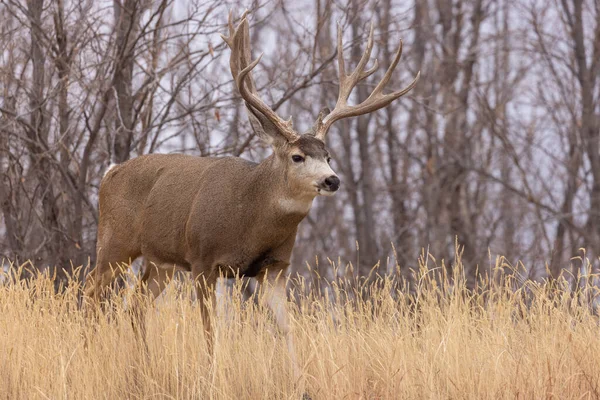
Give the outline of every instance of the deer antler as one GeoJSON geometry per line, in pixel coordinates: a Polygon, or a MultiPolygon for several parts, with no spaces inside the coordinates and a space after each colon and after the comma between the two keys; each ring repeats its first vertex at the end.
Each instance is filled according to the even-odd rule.
{"type": "Polygon", "coordinates": [[[315,128],[315,135],[319,140],[324,140],[331,125],[338,120],[345,118],[366,114],[377,110],[384,107],[413,89],[420,77],[420,70],[417,74],[415,78],[405,89],[388,94],[383,94],[383,90],[389,81],[402,55],[402,41],[400,41],[399,47],[393,60],[382,79],[366,100],[359,104],[352,106],[347,104],[348,99],[354,87],[361,81],[373,74],[379,65],[376,59],[373,66],[365,72],[364,69],[370,57],[373,45],[373,23],[371,26],[366,49],[361,58],[355,70],[350,75],[346,74],[345,65],[343,57],[342,28],[338,22],[337,40],[339,75],[340,85],[338,99],[334,110],[319,122],[315,128]]]}
{"type": "Polygon", "coordinates": [[[273,124],[278,131],[290,142],[297,140],[300,136],[292,129],[292,118],[287,121],[281,118],[260,98],[253,79],[251,71],[257,66],[262,56],[262,54],[255,60],[251,62],[251,55],[249,29],[247,18],[248,11],[245,11],[242,16],[237,28],[234,28],[232,21],[232,14],[230,11],[228,20],[229,32],[230,37],[221,36],[231,50],[230,65],[231,72],[236,85],[250,112],[256,115],[256,110],[260,113],[273,124]]]}

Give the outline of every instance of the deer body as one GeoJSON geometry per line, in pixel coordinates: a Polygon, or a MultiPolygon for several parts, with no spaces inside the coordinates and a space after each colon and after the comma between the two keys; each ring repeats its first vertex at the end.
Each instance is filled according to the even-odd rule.
{"type": "Polygon", "coordinates": [[[231,50],[230,67],[235,84],[245,102],[250,122],[255,133],[272,147],[273,154],[258,164],[235,157],[195,157],[183,155],[147,155],[130,160],[109,170],[102,181],[99,196],[99,219],[96,267],[86,282],[85,294],[96,300],[115,277],[114,268],[142,256],[145,260],[145,269],[142,279],[144,289],[154,297],[160,294],[176,269],[190,270],[194,279],[210,352],[212,339],[208,305],[215,302],[213,288],[219,276],[233,277],[237,275],[255,277],[268,285],[263,300],[272,311],[280,328],[286,336],[296,378],[300,370],[294,355],[286,304],[285,279],[276,279],[289,265],[298,225],[308,213],[315,197],[319,195],[331,196],[339,189],[340,181],[329,165],[330,157],[325,145],[326,134],[334,122],[341,119],[369,113],[386,106],[412,89],[420,75],[404,90],[387,94],[383,92],[401,56],[401,44],[388,70],[368,98],[356,105],[347,104],[353,87],[376,71],[377,64],[365,71],[373,45],[373,27],[364,53],[352,74],[347,74],[343,59],[342,30],[338,25],[339,96],[334,110],[323,109],[309,133],[301,134],[294,130],[291,120],[283,120],[260,99],[251,73],[261,59],[251,60],[249,26],[245,13],[235,29],[230,14],[229,37],[222,37],[231,50]]]}
{"type": "Polygon", "coordinates": [[[295,238],[297,226],[306,215],[314,197],[308,194],[296,202],[308,205],[305,209],[286,207],[282,199],[293,198],[295,190],[286,184],[285,168],[279,168],[275,154],[258,164],[235,157],[216,158],[158,154],[139,157],[112,168],[103,179],[100,190],[100,222],[98,236],[99,264],[124,262],[142,255],[156,264],[176,265],[197,275],[216,276],[220,274],[230,277],[237,273],[242,276],[255,277],[270,265],[287,266],[295,238]],[[110,193],[119,193],[118,198],[110,193]]]}

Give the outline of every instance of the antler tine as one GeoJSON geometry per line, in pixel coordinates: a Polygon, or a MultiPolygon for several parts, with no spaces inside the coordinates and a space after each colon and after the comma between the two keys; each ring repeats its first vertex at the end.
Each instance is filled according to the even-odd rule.
{"type": "Polygon", "coordinates": [[[373,34],[374,30],[372,22],[366,48],[356,68],[351,75],[347,75],[345,71],[345,64],[343,58],[342,29],[338,22],[338,55],[339,75],[340,85],[338,99],[334,110],[320,122],[318,120],[315,132],[315,136],[323,141],[327,133],[332,124],[338,120],[349,117],[363,115],[377,110],[386,106],[398,98],[404,95],[414,88],[420,77],[420,72],[418,72],[415,78],[406,88],[399,91],[388,94],[383,94],[383,90],[388,83],[401,57],[403,45],[401,40],[399,47],[391,64],[388,68],[384,76],[366,100],[359,104],[354,106],[348,106],[347,101],[353,89],[358,83],[374,73],[378,66],[377,60],[374,61],[374,66],[364,72],[364,69],[370,57],[373,45],[373,34]]]}
{"type": "Polygon", "coordinates": [[[377,60],[374,61],[374,65],[365,72],[364,69],[368,61],[369,61],[373,45],[373,38],[374,28],[372,22],[371,24],[370,33],[368,39],[367,46],[355,70],[350,75],[346,74],[345,67],[345,63],[343,57],[343,50],[342,31],[340,23],[338,21],[338,36],[337,40],[338,44],[338,61],[339,69],[340,89],[338,99],[338,104],[345,104],[350,96],[352,90],[358,82],[362,81],[375,72],[378,66],[377,60]]]}
{"type": "MultiPolygon", "coordinates": [[[[250,43],[249,24],[246,18],[247,10],[242,16],[242,21],[240,24],[240,28],[243,29],[242,42],[242,55],[245,65],[250,65],[252,60],[250,43]]],[[[258,94],[254,80],[252,77],[251,70],[255,67],[251,67],[243,76],[248,75],[248,79],[243,79],[237,83],[239,87],[241,82],[245,82],[248,86],[251,93],[258,94]]],[[[261,53],[256,62],[255,66],[257,65],[263,54],[261,53]]],[[[241,76],[243,71],[241,71],[238,76],[241,76]]]]}
{"type": "MultiPolygon", "coordinates": [[[[376,70],[372,68],[365,73],[363,71],[366,65],[370,58],[373,46],[374,25],[371,22],[370,27],[370,32],[368,37],[367,46],[353,74],[355,78],[356,82],[363,80],[376,70]]],[[[377,60],[375,60],[375,64],[377,64],[377,60]]]]}
{"type": "Polygon", "coordinates": [[[338,67],[339,73],[340,87],[347,77],[345,67],[345,62],[343,56],[343,49],[342,32],[342,28],[340,23],[338,21],[337,28],[337,51],[338,67]]]}
{"type": "Polygon", "coordinates": [[[244,96],[245,94],[249,94],[253,95],[254,94],[252,90],[253,84],[251,78],[244,82],[246,78],[251,72],[258,64],[262,58],[263,54],[261,53],[258,58],[251,63],[247,66],[241,71],[240,71],[235,79],[240,92],[246,101],[248,101],[244,96]],[[244,86],[249,85],[252,88],[249,90],[244,86]]]}
{"type": "Polygon", "coordinates": [[[376,87],[371,94],[378,94],[384,90],[382,89],[386,86],[390,79],[393,71],[399,62],[402,54],[403,48],[403,42],[404,41],[400,40],[399,46],[395,56],[379,84],[376,87]]]}
{"type": "Polygon", "coordinates": [[[295,141],[299,136],[292,128],[292,120],[286,121],[279,117],[259,96],[252,75],[251,71],[257,66],[260,61],[262,54],[255,60],[251,61],[249,26],[247,19],[248,11],[245,11],[237,27],[234,28],[232,20],[232,13],[229,14],[229,19],[228,23],[230,35],[229,37],[221,36],[231,49],[230,66],[231,72],[237,87],[250,112],[254,113],[258,111],[273,124],[282,135],[289,141],[295,141]]]}
{"type": "MultiPolygon", "coordinates": [[[[228,21],[229,37],[231,38],[233,37],[235,33],[235,29],[233,25],[233,10],[230,10],[228,16],[228,21]]],[[[225,38],[222,34],[221,37],[225,38]]]]}

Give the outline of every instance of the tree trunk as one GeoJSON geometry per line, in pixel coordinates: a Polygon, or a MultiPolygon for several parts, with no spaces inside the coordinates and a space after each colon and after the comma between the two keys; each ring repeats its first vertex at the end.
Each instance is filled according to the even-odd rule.
{"type": "Polygon", "coordinates": [[[132,89],[134,58],[134,40],[138,27],[139,14],[141,13],[139,0],[114,0],[114,12],[116,24],[116,42],[114,86],[116,94],[116,110],[115,125],[116,135],[114,140],[113,163],[121,163],[129,159],[133,137],[133,102],[132,89]]]}

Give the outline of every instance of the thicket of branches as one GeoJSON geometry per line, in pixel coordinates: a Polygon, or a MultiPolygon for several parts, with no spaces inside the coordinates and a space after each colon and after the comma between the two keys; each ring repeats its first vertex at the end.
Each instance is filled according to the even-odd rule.
{"type": "MultiPolygon", "coordinates": [[[[420,70],[422,79],[410,95],[381,111],[340,123],[333,128],[328,140],[343,188],[335,198],[318,200],[300,230],[294,257],[294,269],[302,271],[319,256],[319,274],[329,278],[349,270],[332,268],[326,256],[343,265],[351,261],[354,273],[366,275],[380,259],[385,273],[387,256],[405,272],[414,266],[423,248],[451,266],[457,239],[469,277],[490,268],[489,255],[503,254],[511,265],[522,259],[527,274],[534,277],[556,276],[564,269],[577,273],[582,262],[571,259],[584,247],[592,260],[600,254],[600,4],[592,0],[523,1],[519,0],[331,1],[282,2],[249,2],[254,53],[266,52],[255,74],[260,92],[284,118],[293,114],[296,126],[309,128],[322,106],[333,106],[337,97],[335,26],[339,20],[345,32],[345,58],[355,63],[362,53],[370,20],[376,25],[374,54],[383,68],[355,92],[355,100],[364,98],[390,62],[400,38],[404,39],[405,54],[389,87],[398,89],[420,70]]],[[[66,269],[94,262],[98,184],[108,164],[151,152],[183,152],[200,155],[233,154],[258,161],[269,152],[253,135],[227,69],[227,51],[218,33],[224,33],[228,10],[240,6],[217,1],[131,0],[95,1],[4,0],[0,1],[0,255],[18,262],[33,260],[38,267],[66,269]]]]}

